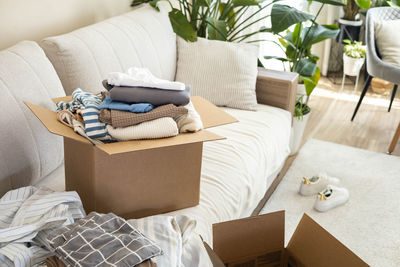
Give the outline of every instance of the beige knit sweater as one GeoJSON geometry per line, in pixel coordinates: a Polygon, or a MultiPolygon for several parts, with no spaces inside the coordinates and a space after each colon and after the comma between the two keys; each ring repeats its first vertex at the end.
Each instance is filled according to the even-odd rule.
{"type": "Polygon", "coordinates": [[[121,128],[115,128],[111,125],[107,125],[107,130],[110,135],[114,139],[121,141],[135,140],[144,139],[153,139],[169,137],[178,135],[179,131],[176,122],[170,116],[161,118],[145,122],[132,126],[125,127],[121,128]]]}

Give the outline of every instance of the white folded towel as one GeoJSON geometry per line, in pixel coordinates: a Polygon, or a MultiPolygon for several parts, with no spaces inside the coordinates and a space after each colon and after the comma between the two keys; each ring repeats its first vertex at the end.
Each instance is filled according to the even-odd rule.
{"type": "Polygon", "coordinates": [[[145,122],[132,126],[117,128],[112,127],[111,125],[107,125],[107,129],[112,138],[121,141],[135,140],[144,139],[152,139],[169,137],[178,135],[179,131],[176,122],[170,116],[161,118],[145,122]]]}
{"type": "Polygon", "coordinates": [[[107,75],[107,80],[108,84],[116,86],[121,86],[142,87],[162,89],[171,90],[185,90],[185,84],[180,82],[175,82],[162,79],[156,77],[146,68],[130,67],[126,73],[118,72],[112,72],[107,75]]]}
{"type": "Polygon", "coordinates": [[[188,110],[188,113],[180,116],[175,119],[178,126],[179,130],[180,133],[189,132],[196,132],[202,129],[203,129],[203,124],[200,116],[197,112],[191,102],[184,107],[188,110]]]}

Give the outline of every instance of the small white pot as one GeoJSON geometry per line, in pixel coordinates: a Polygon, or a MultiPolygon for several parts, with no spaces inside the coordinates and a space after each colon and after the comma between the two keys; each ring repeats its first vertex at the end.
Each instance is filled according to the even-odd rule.
{"type": "Polygon", "coordinates": [[[290,155],[293,155],[297,153],[299,149],[303,137],[304,131],[311,113],[310,111],[308,114],[304,115],[302,119],[298,118],[293,118],[293,124],[291,132],[290,144],[290,148],[291,152],[290,155]]]}
{"type": "Polygon", "coordinates": [[[345,75],[352,76],[358,76],[361,69],[365,61],[365,58],[354,58],[350,57],[345,54],[343,54],[343,70],[345,75]]]}
{"type": "MultiPolygon", "coordinates": [[[[339,19],[339,23],[342,24],[350,26],[355,26],[357,27],[362,26],[363,22],[362,20],[358,20],[354,21],[347,20],[340,18],[339,19]]],[[[356,18],[357,20],[357,17],[356,18]]]]}

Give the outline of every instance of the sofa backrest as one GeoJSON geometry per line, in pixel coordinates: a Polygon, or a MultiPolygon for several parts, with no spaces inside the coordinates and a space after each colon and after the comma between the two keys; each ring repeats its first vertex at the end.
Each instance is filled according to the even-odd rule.
{"type": "Polygon", "coordinates": [[[62,138],[49,133],[41,123],[26,106],[23,102],[26,101],[52,109],[56,107],[51,98],[64,96],[65,94],[60,81],[53,67],[37,43],[29,41],[25,41],[0,52],[0,90],[1,94],[0,115],[0,197],[9,190],[34,183],[50,173],[62,164],[63,156],[63,149],[62,138]]]}
{"type": "Polygon", "coordinates": [[[176,65],[176,37],[169,22],[168,13],[163,9],[159,12],[148,5],[144,5],[132,11],[60,36],[46,38],[40,44],[57,71],[67,95],[71,94],[74,89],[78,87],[91,92],[99,91],[103,89],[101,82],[109,72],[124,71],[133,66],[146,67],[155,75],[165,79],[174,80],[176,65]]]}

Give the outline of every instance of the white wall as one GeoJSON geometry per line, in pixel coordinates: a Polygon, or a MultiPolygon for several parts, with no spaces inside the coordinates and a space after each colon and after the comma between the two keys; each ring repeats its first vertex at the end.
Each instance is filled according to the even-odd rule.
{"type": "Polygon", "coordinates": [[[45,37],[65,33],[80,27],[88,25],[104,19],[113,16],[126,12],[130,10],[130,0],[0,0],[0,49],[10,46],[22,40],[30,40],[39,41],[45,37]]]}

